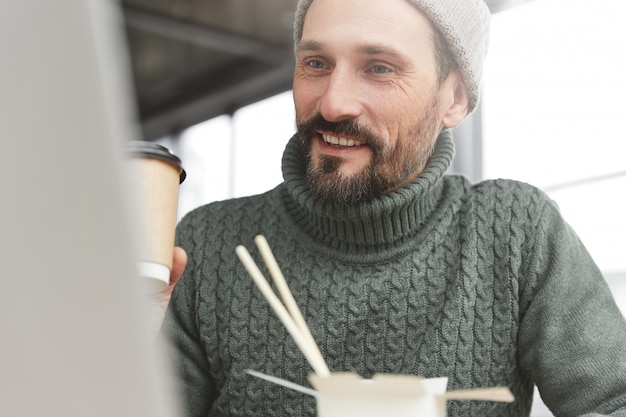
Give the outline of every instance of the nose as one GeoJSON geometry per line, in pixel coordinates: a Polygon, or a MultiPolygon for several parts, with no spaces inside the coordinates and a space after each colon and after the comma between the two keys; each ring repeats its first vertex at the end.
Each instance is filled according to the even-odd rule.
{"type": "Polygon", "coordinates": [[[358,84],[357,76],[348,70],[339,68],[335,68],[328,78],[326,89],[320,98],[319,109],[320,113],[327,121],[336,122],[349,119],[353,119],[359,116],[362,111],[362,101],[358,84]]]}

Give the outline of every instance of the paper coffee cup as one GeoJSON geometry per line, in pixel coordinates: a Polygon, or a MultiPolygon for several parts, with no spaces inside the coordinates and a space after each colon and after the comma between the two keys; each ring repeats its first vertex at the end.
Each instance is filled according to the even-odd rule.
{"type": "Polygon", "coordinates": [[[167,148],[156,143],[144,141],[132,141],[127,146],[127,159],[130,166],[130,178],[132,197],[134,201],[134,220],[138,236],[137,263],[139,275],[149,279],[148,285],[151,291],[157,292],[165,288],[169,283],[169,277],[172,265],[179,191],[179,186],[185,179],[186,173],[182,166],[181,160],[167,148]]]}

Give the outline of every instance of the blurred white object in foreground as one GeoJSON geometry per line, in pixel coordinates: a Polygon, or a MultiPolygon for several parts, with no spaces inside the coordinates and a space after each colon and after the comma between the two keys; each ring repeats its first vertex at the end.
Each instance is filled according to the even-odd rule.
{"type": "Polygon", "coordinates": [[[167,417],[175,414],[170,388],[162,374],[161,364],[132,259],[133,236],[128,226],[121,158],[121,144],[136,134],[124,50],[121,15],[116,2],[105,0],[77,0],[33,1],[8,0],[0,14],[0,48],[3,52],[3,68],[0,78],[0,122],[4,156],[0,174],[3,203],[0,207],[2,286],[0,293],[0,328],[2,332],[2,354],[0,360],[0,416],[132,417],[139,416],[167,417]]]}

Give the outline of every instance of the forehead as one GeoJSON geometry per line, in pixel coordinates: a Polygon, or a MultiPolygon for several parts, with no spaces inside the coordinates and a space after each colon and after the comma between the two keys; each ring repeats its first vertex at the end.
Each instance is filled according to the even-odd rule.
{"type": "Polygon", "coordinates": [[[373,45],[387,49],[393,49],[408,54],[431,52],[433,44],[434,30],[430,20],[413,5],[406,0],[313,0],[305,16],[301,41],[298,47],[306,45],[315,45],[323,47],[330,46],[347,49],[356,48],[363,50],[368,45],[373,45]]]}

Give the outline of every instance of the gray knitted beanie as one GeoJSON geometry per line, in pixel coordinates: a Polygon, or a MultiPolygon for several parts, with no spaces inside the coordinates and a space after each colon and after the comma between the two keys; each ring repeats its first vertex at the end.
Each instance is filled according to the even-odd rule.
{"type": "MultiPolygon", "coordinates": [[[[438,29],[446,40],[456,63],[459,68],[469,95],[469,114],[473,111],[479,100],[483,63],[487,51],[489,39],[490,11],[483,0],[407,0],[425,14],[438,29]]],[[[294,39],[297,46],[301,40],[305,16],[313,0],[299,0],[296,8],[294,27],[294,39]]]]}

